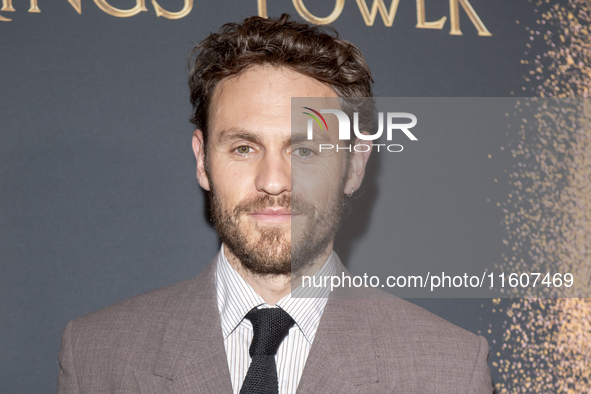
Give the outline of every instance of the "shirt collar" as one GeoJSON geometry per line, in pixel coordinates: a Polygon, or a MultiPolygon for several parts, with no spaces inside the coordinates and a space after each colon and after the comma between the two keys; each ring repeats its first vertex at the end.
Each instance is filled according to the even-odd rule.
{"type": "MultiPolygon", "coordinates": [[[[245,315],[256,306],[270,307],[262,298],[234,269],[224,255],[224,248],[223,244],[218,255],[215,277],[218,306],[221,320],[223,336],[225,340],[244,319],[245,315]]],[[[292,297],[292,293],[288,294],[277,302],[276,306],[280,307],[292,317],[308,341],[312,343],[328,298],[329,289],[325,288],[320,290],[316,289],[304,296],[298,291],[298,297],[292,297]]],[[[326,262],[314,276],[326,276],[335,275],[336,271],[335,253],[333,251],[326,262]]]]}

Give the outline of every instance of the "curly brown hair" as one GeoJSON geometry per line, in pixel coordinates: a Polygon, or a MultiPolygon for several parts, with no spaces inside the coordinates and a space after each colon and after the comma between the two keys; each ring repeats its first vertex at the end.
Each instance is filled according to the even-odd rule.
{"type": "Polygon", "coordinates": [[[255,65],[285,66],[328,85],[341,97],[373,97],[371,86],[373,82],[369,68],[360,50],[348,41],[338,38],[338,33],[333,28],[323,28],[293,21],[288,14],[283,13],[279,18],[248,17],[241,23],[230,23],[223,25],[217,33],[213,33],[195,46],[189,59],[190,72],[189,77],[190,99],[194,109],[190,121],[201,129],[206,143],[207,137],[209,107],[217,84],[225,78],[236,76],[255,65]]]}

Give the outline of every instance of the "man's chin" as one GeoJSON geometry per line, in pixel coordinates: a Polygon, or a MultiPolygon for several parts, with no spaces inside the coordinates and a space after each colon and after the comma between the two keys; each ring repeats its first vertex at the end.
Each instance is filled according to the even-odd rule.
{"type": "Polygon", "coordinates": [[[233,254],[237,257],[240,262],[242,267],[254,275],[266,276],[291,275],[291,251],[289,247],[277,248],[277,245],[267,245],[259,243],[255,245],[249,245],[237,250],[232,250],[233,254]]]}
{"type": "Polygon", "coordinates": [[[291,243],[289,227],[284,232],[284,225],[251,223],[244,223],[232,234],[225,233],[223,240],[232,253],[241,263],[242,267],[254,274],[259,275],[289,275],[291,272],[291,243]]]}

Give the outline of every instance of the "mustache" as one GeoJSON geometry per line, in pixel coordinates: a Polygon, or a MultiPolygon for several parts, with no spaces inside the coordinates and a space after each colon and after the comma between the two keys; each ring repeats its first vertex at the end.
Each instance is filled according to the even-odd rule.
{"type": "Polygon", "coordinates": [[[273,196],[266,194],[262,194],[258,196],[243,200],[234,207],[233,212],[235,218],[243,214],[249,214],[258,212],[267,208],[280,208],[289,210],[294,214],[307,214],[314,213],[315,209],[314,205],[298,197],[292,197],[291,194],[286,194],[279,196],[273,196]]]}
{"type": "Polygon", "coordinates": [[[233,210],[234,215],[237,216],[243,214],[248,214],[253,213],[272,207],[287,209],[291,210],[291,195],[286,194],[279,196],[273,196],[265,194],[261,194],[261,195],[251,198],[242,201],[235,206],[233,210]]]}

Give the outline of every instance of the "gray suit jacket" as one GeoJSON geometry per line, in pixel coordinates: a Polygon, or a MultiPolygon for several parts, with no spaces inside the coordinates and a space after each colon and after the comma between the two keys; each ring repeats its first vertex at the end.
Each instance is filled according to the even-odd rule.
{"type": "MultiPolygon", "coordinates": [[[[69,322],[64,330],[59,358],[58,394],[216,394],[233,392],[221,330],[221,325],[216,299],[214,276],[215,261],[195,278],[140,295],[69,322]]],[[[487,359],[489,349],[486,340],[460,328],[412,304],[398,298],[381,296],[375,299],[359,298],[330,298],[326,306],[298,388],[298,394],[341,393],[415,393],[420,394],[451,393],[492,393],[492,388],[487,359]]]]}

